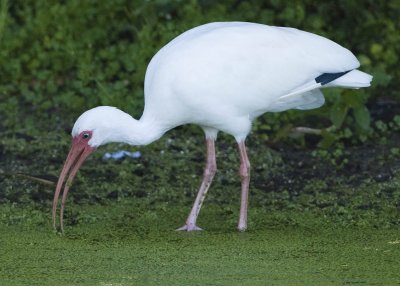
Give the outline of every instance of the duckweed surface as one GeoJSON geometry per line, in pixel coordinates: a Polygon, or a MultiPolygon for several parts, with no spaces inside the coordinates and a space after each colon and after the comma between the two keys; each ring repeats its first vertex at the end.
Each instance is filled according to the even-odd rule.
{"type": "Polygon", "coordinates": [[[349,228],[341,227],[309,213],[271,212],[257,208],[249,212],[253,227],[246,233],[238,233],[234,230],[236,214],[227,214],[226,210],[214,206],[204,209],[199,224],[207,229],[203,232],[185,233],[173,231],[183,222],[185,207],[152,207],[137,200],[127,200],[121,203],[113,203],[101,206],[72,206],[73,210],[79,217],[79,224],[67,227],[65,236],[52,232],[48,213],[32,208],[1,207],[0,241],[1,251],[0,275],[3,285],[353,285],[398,285],[400,281],[399,267],[400,243],[399,229],[349,228]]]}

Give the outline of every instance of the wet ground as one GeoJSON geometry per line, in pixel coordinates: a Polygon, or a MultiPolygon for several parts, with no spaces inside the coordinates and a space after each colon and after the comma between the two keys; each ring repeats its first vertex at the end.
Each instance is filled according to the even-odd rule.
{"type": "MultiPolygon", "coordinates": [[[[327,215],[333,219],[345,219],[340,223],[380,226],[395,226],[399,224],[400,192],[398,186],[400,178],[400,140],[395,134],[383,142],[371,142],[341,149],[324,151],[316,149],[299,148],[282,144],[270,147],[256,134],[248,139],[249,156],[252,164],[251,205],[259,208],[278,210],[310,210],[327,215]],[[355,216],[355,220],[348,220],[337,216],[342,212],[349,213],[355,216]]],[[[204,161],[204,145],[202,135],[190,133],[191,129],[182,128],[168,133],[164,138],[149,146],[138,148],[114,144],[99,148],[84,165],[71,188],[68,204],[103,204],[128,198],[144,198],[154,203],[182,204],[190,206],[200,183],[204,161]],[[142,155],[136,159],[128,158],[121,160],[103,160],[104,152],[122,149],[132,151],[140,150],[142,155]]],[[[29,136],[22,133],[8,137],[3,137],[0,147],[0,203],[30,205],[44,209],[48,208],[52,199],[56,181],[69,148],[69,135],[55,136],[29,136]]],[[[218,171],[213,185],[206,199],[206,204],[225,205],[237,205],[239,200],[240,180],[238,173],[239,162],[236,145],[232,138],[222,135],[217,142],[217,157],[218,171]]]]}
{"type": "Polygon", "coordinates": [[[398,136],[392,135],[388,140],[371,142],[338,150],[318,151],[314,148],[298,148],[294,145],[270,145],[262,140],[262,135],[255,134],[248,139],[249,156],[252,163],[252,176],[248,233],[237,233],[235,229],[238,217],[240,184],[237,148],[233,140],[227,136],[220,136],[217,145],[218,173],[204,204],[198,223],[207,231],[200,233],[177,233],[173,230],[182,225],[193,201],[201,178],[204,156],[202,134],[187,128],[180,128],[169,133],[161,140],[149,146],[140,148],[141,158],[128,158],[118,161],[102,159],[103,153],[122,149],[137,151],[134,147],[113,144],[97,150],[83,166],[71,189],[65,213],[66,234],[62,236],[52,231],[51,223],[51,204],[56,181],[69,147],[69,135],[35,134],[20,133],[1,137],[0,152],[0,242],[1,246],[0,275],[7,285],[77,285],[156,285],[162,283],[173,285],[193,284],[198,285],[332,285],[350,284],[371,285],[396,285],[400,283],[398,256],[400,252],[400,157],[398,136]]]}

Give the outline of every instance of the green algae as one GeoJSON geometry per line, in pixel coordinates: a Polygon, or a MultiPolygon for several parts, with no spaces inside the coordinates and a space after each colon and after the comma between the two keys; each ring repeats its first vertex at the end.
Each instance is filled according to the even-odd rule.
{"type": "Polygon", "coordinates": [[[182,206],[163,206],[151,207],[139,200],[125,200],[121,202],[100,206],[72,206],[72,212],[79,213],[79,218],[75,225],[66,227],[65,236],[51,231],[50,213],[32,208],[1,207],[0,240],[1,249],[0,270],[2,285],[345,285],[349,284],[372,285],[398,285],[400,281],[398,257],[400,253],[400,229],[348,228],[338,226],[310,213],[282,212],[277,213],[259,209],[250,210],[251,229],[246,233],[235,232],[236,212],[229,214],[223,209],[215,207],[205,208],[198,223],[207,230],[202,232],[190,233],[174,231],[184,220],[187,209],[182,206]],[[281,222],[284,217],[292,219],[292,223],[286,225],[281,222]],[[14,220],[17,215],[30,219],[14,220]]]}

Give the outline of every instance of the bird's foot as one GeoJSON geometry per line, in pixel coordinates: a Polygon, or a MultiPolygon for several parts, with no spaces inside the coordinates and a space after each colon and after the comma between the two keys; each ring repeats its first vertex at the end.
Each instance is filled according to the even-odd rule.
{"type": "Polygon", "coordinates": [[[194,231],[202,231],[203,229],[193,224],[185,224],[185,225],[175,230],[178,231],[185,231],[189,232],[194,231]]]}

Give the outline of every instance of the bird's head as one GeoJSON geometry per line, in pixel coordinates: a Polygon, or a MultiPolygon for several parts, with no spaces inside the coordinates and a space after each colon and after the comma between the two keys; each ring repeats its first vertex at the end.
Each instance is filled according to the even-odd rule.
{"type": "Polygon", "coordinates": [[[107,106],[101,106],[89,110],[83,113],[77,120],[74,125],[72,132],[72,142],[70,150],[59,178],[57,184],[53,202],[53,226],[56,227],[56,212],[60,193],[65,180],[67,178],[64,188],[60,212],[60,221],[61,229],[63,232],[63,214],[66,197],[70,186],[81,165],[90,154],[95,151],[98,146],[113,142],[123,141],[123,132],[119,131],[127,121],[132,120],[132,117],[126,113],[116,108],[107,106]]]}

